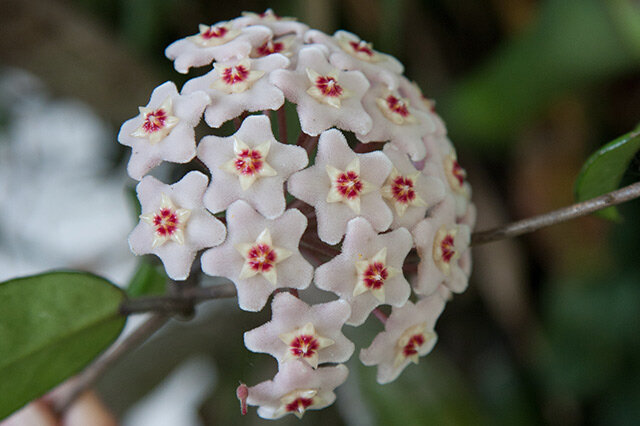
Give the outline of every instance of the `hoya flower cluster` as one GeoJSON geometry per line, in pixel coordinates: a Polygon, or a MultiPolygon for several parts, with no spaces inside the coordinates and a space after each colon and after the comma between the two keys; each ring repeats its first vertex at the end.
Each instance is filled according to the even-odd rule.
{"type": "Polygon", "coordinates": [[[158,255],[172,280],[186,280],[197,254],[204,274],[229,278],[237,288],[239,308],[248,311],[261,311],[271,296],[272,321],[244,334],[247,349],[268,354],[277,359],[278,371],[274,378],[249,388],[245,400],[264,418],[276,419],[290,413],[301,417],[306,410],[323,408],[335,402],[334,389],[345,381],[348,371],[344,364],[356,349],[342,332],[344,325],[358,327],[373,315],[385,326],[367,348],[361,348],[358,355],[363,364],[376,366],[379,383],[392,382],[407,366],[432,350],[436,340],[434,325],[451,294],[465,291],[471,265],[469,241],[476,214],[470,200],[470,189],[443,124],[416,84],[404,77],[402,64],[349,32],[339,31],[331,36],[269,11],[262,14],[247,13],[238,19],[199,27],[196,33],[172,44],[165,50],[178,72],[185,73],[195,66],[209,71],[186,82],[179,92],[172,81],[158,86],[137,116],[124,123],[117,140],[133,149],[127,171],[135,180],[143,215],[128,239],[133,253],[158,255]],[[164,184],[147,173],[163,162],[185,163],[193,169],[176,183],[164,184]],[[312,285],[335,296],[332,302],[309,305],[297,293],[312,285]],[[207,124],[206,136],[197,141],[195,129],[202,120],[207,124]],[[298,134],[291,134],[293,116],[298,134]]]}

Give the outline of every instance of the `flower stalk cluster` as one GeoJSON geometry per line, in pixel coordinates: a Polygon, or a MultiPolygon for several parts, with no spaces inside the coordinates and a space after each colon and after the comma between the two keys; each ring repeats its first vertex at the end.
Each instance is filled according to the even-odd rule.
{"type": "Polygon", "coordinates": [[[210,72],[187,81],[180,90],[170,81],[154,89],[148,104],[122,126],[117,140],[132,149],[127,173],[139,182],[137,192],[142,208],[141,220],[128,239],[134,254],[154,254],[161,259],[169,277],[179,281],[187,279],[197,254],[204,274],[228,278],[236,286],[239,308],[253,312],[262,310],[271,297],[272,320],[243,335],[247,349],[268,354],[277,360],[278,370],[272,380],[238,389],[238,397],[245,404],[257,406],[260,417],[274,419],[290,414],[301,417],[307,410],[324,408],[335,401],[334,389],[347,379],[346,363],[356,349],[342,332],[344,326],[360,327],[373,313],[385,326],[368,348],[360,349],[359,358],[366,365],[377,366],[379,383],[391,382],[409,365],[430,352],[436,342],[435,323],[451,294],[465,291],[471,267],[469,243],[476,216],[469,187],[443,123],[415,83],[403,76],[403,64],[352,34],[341,30],[330,36],[268,10],[261,14],[247,13],[235,20],[200,26],[197,33],[171,44],[165,51],[179,73],[187,73],[191,67],[210,67],[210,72]],[[148,174],[161,163],[179,163],[194,167],[181,180],[168,185],[148,174]],[[333,296],[332,302],[308,304],[298,294],[312,286],[333,296]],[[294,106],[299,135],[287,134],[288,105],[294,106]],[[202,120],[209,126],[209,133],[197,142],[194,129],[202,120]],[[235,133],[229,134],[225,123],[235,124],[235,133]],[[208,174],[195,170],[204,164],[208,174]],[[380,309],[390,305],[389,316],[380,309]]]}

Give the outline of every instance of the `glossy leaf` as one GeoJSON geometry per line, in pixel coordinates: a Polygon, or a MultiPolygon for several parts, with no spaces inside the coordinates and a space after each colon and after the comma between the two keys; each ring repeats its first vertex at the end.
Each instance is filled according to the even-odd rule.
{"type": "MultiPolygon", "coordinates": [[[[575,196],[578,201],[582,201],[616,190],[631,160],[640,149],[640,125],[634,130],[607,144],[591,155],[584,165],[575,183],[575,196]]],[[[618,222],[621,218],[619,212],[615,207],[610,207],[595,213],[601,217],[618,222]]]]}
{"type": "Polygon", "coordinates": [[[30,401],[40,396],[81,370],[118,337],[125,323],[125,318],[119,315],[118,308],[125,295],[120,289],[101,277],[86,273],[74,272],[52,272],[39,275],[15,279],[0,284],[0,419],[4,418],[30,401]]]}

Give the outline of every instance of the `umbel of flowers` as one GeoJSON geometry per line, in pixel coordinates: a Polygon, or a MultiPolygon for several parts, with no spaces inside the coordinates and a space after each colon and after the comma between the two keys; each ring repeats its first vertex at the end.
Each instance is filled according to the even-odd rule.
{"type": "Polygon", "coordinates": [[[435,324],[451,294],[465,291],[471,267],[469,244],[475,213],[466,176],[432,102],[423,96],[416,84],[403,76],[403,64],[347,31],[339,31],[330,36],[268,10],[261,14],[246,13],[238,19],[200,26],[195,34],[170,44],[165,53],[181,74],[193,67],[206,67],[207,73],[186,82],[180,92],[172,81],[158,86],[138,115],[123,124],[117,140],[132,149],[127,172],[135,180],[143,214],[128,241],[134,254],[155,254],[161,259],[170,278],[185,281],[198,254],[203,273],[227,278],[236,284],[239,308],[253,312],[262,310],[271,297],[272,320],[243,335],[248,350],[269,354],[277,360],[278,370],[273,379],[238,391],[245,403],[257,406],[260,417],[274,419],[290,414],[300,417],[308,410],[324,408],[335,401],[334,389],[345,381],[348,371],[344,364],[353,354],[355,345],[341,333],[344,326],[359,327],[371,314],[380,319],[382,329],[367,348],[360,348],[359,358],[365,365],[376,366],[378,383],[392,382],[411,363],[430,352],[436,342],[435,324]],[[186,164],[192,170],[176,183],[166,184],[147,174],[163,162],[186,164]],[[297,293],[311,286],[334,295],[332,302],[309,305],[297,293]],[[195,129],[202,120],[208,125],[206,135],[197,142],[195,129]],[[287,119],[299,133],[287,132],[287,119]]]}

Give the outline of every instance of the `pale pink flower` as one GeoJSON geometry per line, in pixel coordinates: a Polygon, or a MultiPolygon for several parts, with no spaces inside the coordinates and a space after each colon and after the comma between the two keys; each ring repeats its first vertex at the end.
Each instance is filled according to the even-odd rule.
{"type": "Polygon", "coordinates": [[[470,184],[466,180],[467,174],[464,168],[459,164],[456,152],[453,145],[447,137],[432,137],[430,136],[425,138],[424,142],[427,149],[432,155],[429,163],[424,166],[423,173],[429,175],[439,175],[445,184],[445,187],[448,193],[454,197],[456,206],[455,211],[456,217],[460,218],[466,214],[468,206],[470,203],[472,193],[470,184]]]}
{"type": "Polygon", "coordinates": [[[414,292],[423,295],[429,295],[436,291],[440,284],[444,284],[455,293],[462,293],[467,288],[469,271],[461,268],[461,260],[466,257],[465,252],[468,252],[470,240],[470,227],[464,224],[457,224],[455,217],[455,200],[449,195],[429,213],[429,216],[417,224],[412,231],[420,262],[418,266],[418,278],[415,282],[414,292]]]}
{"type": "Polygon", "coordinates": [[[340,300],[309,306],[298,298],[288,293],[280,293],[275,296],[272,303],[272,319],[267,323],[244,334],[245,345],[250,351],[268,353],[278,360],[278,365],[295,360],[301,360],[306,362],[315,369],[320,364],[329,362],[338,363],[347,361],[351,356],[354,350],[354,344],[345,337],[341,330],[350,313],[349,303],[340,300]]]}
{"type": "Polygon", "coordinates": [[[304,168],[308,162],[307,152],[301,147],[279,143],[273,136],[269,117],[262,115],[254,115],[246,118],[237,132],[229,137],[208,136],[203,138],[198,148],[198,156],[210,170],[212,177],[212,182],[204,196],[204,202],[207,208],[214,213],[222,212],[233,202],[240,199],[247,201],[263,215],[269,218],[279,217],[285,210],[285,202],[283,184],[291,174],[304,168]]]}
{"type": "Polygon", "coordinates": [[[419,357],[424,356],[432,350],[437,340],[437,336],[434,330],[435,323],[444,309],[445,301],[438,293],[427,297],[414,304],[410,301],[400,308],[392,308],[392,312],[385,323],[385,330],[377,335],[370,346],[360,351],[360,360],[367,366],[377,365],[377,381],[381,384],[388,383],[396,379],[403,370],[411,363],[418,363],[419,357]]]}
{"type": "Polygon", "coordinates": [[[349,147],[344,136],[339,130],[332,129],[325,132],[320,136],[316,161],[313,166],[292,175],[288,183],[288,190],[294,196],[315,207],[318,225],[318,235],[321,240],[330,244],[338,243],[346,231],[347,223],[350,219],[360,216],[366,218],[378,233],[387,230],[393,219],[392,212],[382,199],[380,190],[391,170],[391,162],[381,151],[364,154],[356,154],[349,147]]]}
{"type": "Polygon", "coordinates": [[[343,70],[358,70],[363,72],[371,81],[384,84],[392,90],[398,86],[397,78],[404,70],[403,66],[395,57],[374,50],[372,44],[360,39],[357,35],[340,29],[331,36],[317,30],[309,30],[305,35],[305,42],[320,43],[330,47],[330,61],[333,66],[343,70]]]}
{"type": "Polygon", "coordinates": [[[342,364],[332,367],[325,367],[314,369],[303,361],[295,360],[283,364],[273,380],[263,382],[249,388],[247,403],[253,406],[259,406],[258,411],[259,416],[266,419],[277,419],[289,414],[294,414],[300,419],[307,410],[315,410],[324,408],[332,404],[335,400],[334,389],[346,380],[349,370],[342,364]]]}
{"type": "Polygon", "coordinates": [[[392,230],[403,226],[410,229],[419,221],[424,218],[426,211],[444,198],[445,194],[445,187],[441,180],[435,177],[427,176],[415,168],[407,155],[388,143],[384,146],[383,151],[391,161],[393,165],[393,169],[381,191],[383,196],[394,213],[394,220],[391,226],[392,230]]]}
{"type": "Polygon", "coordinates": [[[243,12],[242,17],[238,18],[234,21],[238,27],[242,27],[256,25],[260,25],[265,26],[271,29],[276,37],[287,34],[295,33],[300,38],[309,28],[307,25],[296,21],[296,18],[288,17],[281,17],[275,14],[272,9],[268,8],[265,12],[258,14],[251,12],[243,12]]]}
{"type": "Polygon", "coordinates": [[[174,82],[167,82],[154,89],[148,104],[144,107],[139,107],[140,114],[124,123],[118,135],[118,140],[121,144],[131,147],[132,151],[127,170],[129,175],[138,181],[147,173],[163,161],[178,163],[186,163],[193,159],[196,153],[196,147],[194,127],[200,122],[204,108],[211,101],[206,93],[199,91],[185,96],[179,95],[174,82]]]}
{"type": "Polygon", "coordinates": [[[427,153],[425,145],[422,138],[434,132],[435,126],[432,120],[427,113],[413,107],[409,101],[401,96],[397,91],[392,91],[382,84],[378,84],[370,89],[364,97],[362,102],[366,111],[373,120],[373,126],[367,134],[357,134],[358,139],[364,143],[389,141],[402,151],[410,155],[412,160],[418,161],[424,158],[427,153]]]}
{"type": "Polygon", "coordinates": [[[242,28],[234,21],[216,23],[210,26],[201,24],[197,34],[179,40],[169,45],[165,50],[165,54],[169,59],[174,60],[174,67],[178,72],[186,74],[191,67],[197,67],[209,65],[214,61],[226,61],[247,57],[254,46],[259,46],[272,36],[271,30],[263,26],[253,26],[242,28]]]}
{"type": "Polygon", "coordinates": [[[272,82],[283,91],[286,98],[297,105],[298,116],[302,131],[310,135],[315,136],[332,127],[336,127],[358,133],[367,133],[371,128],[372,124],[371,119],[362,106],[362,98],[369,87],[369,83],[365,76],[359,71],[343,71],[330,65],[323,50],[316,45],[304,47],[299,51],[296,71],[282,70],[274,71],[271,75],[272,82]]]}
{"type": "Polygon", "coordinates": [[[250,112],[279,109],[284,103],[284,96],[281,90],[269,82],[269,75],[273,70],[286,68],[290,61],[285,56],[278,54],[273,54],[263,58],[257,59],[246,58],[229,62],[216,62],[212,71],[200,77],[189,80],[183,87],[182,92],[186,94],[197,91],[203,91],[211,97],[211,104],[206,108],[204,116],[207,124],[213,128],[217,128],[227,121],[236,117],[246,111],[250,112]]]}
{"type": "Polygon", "coordinates": [[[410,233],[404,227],[384,234],[377,234],[368,221],[362,218],[355,218],[348,223],[346,235],[342,247],[342,253],[316,269],[314,281],[318,288],[336,293],[343,300],[347,301],[351,306],[351,315],[347,323],[351,325],[360,325],[365,321],[372,310],[382,304],[401,306],[407,301],[411,291],[410,286],[403,274],[402,268],[406,257],[412,247],[413,242],[410,233]]]}
{"type": "Polygon", "coordinates": [[[281,216],[273,220],[266,219],[244,201],[237,201],[230,205],[226,212],[228,232],[227,238],[223,244],[207,251],[201,256],[202,271],[208,275],[226,277],[233,281],[237,289],[239,308],[249,311],[258,311],[262,309],[271,293],[277,288],[285,287],[303,289],[310,284],[314,269],[301,255],[298,248],[299,241],[307,225],[307,218],[296,209],[289,209],[281,216]]]}
{"type": "Polygon", "coordinates": [[[407,78],[403,76],[398,77],[399,84],[398,91],[402,97],[408,98],[412,106],[423,111],[428,114],[435,126],[434,135],[439,136],[446,136],[447,132],[444,122],[436,112],[436,105],[435,101],[426,97],[416,82],[408,80],[407,78]]]}
{"type": "Polygon", "coordinates": [[[203,207],[202,198],[209,179],[202,173],[194,171],[184,176],[181,180],[172,185],[166,185],[151,176],[144,177],[136,188],[142,211],[141,220],[129,236],[129,244],[132,251],[137,255],[153,253],[162,260],[168,276],[175,280],[183,280],[187,278],[197,251],[220,244],[224,240],[226,232],[224,225],[203,207]]]}

